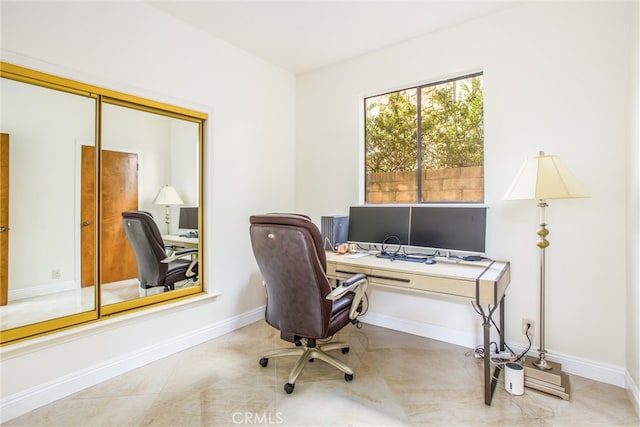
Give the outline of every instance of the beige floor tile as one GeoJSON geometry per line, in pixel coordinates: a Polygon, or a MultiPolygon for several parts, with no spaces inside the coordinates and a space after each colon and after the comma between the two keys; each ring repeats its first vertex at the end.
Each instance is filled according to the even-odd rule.
{"type": "Polygon", "coordinates": [[[572,394],[570,402],[527,388],[523,396],[510,396],[499,382],[491,407],[483,404],[482,363],[466,354],[469,349],[369,325],[360,329],[350,326],[335,338],[350,343],[350,352],[345,355],[336,350],[335,355],[349,364],[355,370],[353,382],[346,382],[341,372],[320,361],[308,363],[295,385],[294,393],[288,396],[282,389],[295,362],[294,357],[272,358],[265,369],[258,364],[262,351],[293,345],[279,340],[279,334],[263,322],[256,323],[100,384],[9,421],[6,426],[200,426],[272,425],[295,426],[532,426],[638,426],[639,420],[624,389],[571,375],[572,394]]]}

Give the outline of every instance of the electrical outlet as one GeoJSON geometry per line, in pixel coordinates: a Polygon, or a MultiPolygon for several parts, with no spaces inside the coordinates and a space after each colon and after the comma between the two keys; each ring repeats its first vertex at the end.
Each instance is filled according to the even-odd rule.
{"type": "Polygon", "coordinates": [[[527,328],[529,324],[530,326],[528,331],[532,338],[535,334],[535,322],[532,320],[523,318],[522,321],[522,334],[526,336],[527,332],[527,328]]]}
{"type": "Polygon", "coordinates": [[[52,270],[51,276],[53,280],[59,280],[61,277],[61,272],[59,269],[56,269],[52,270]]]}

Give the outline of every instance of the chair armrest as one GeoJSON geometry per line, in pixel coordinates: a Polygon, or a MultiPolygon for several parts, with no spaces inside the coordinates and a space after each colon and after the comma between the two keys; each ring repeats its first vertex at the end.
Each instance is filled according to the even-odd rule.
{"type": "Polygon", "coordinates": [[[163,263],[169,263],[179,259],[189,257],[191,261],[185,273],[185,277],[193,277],[195,274],[194,269],[198,262],[198,258],[197,256],[198,252],[198,248],[192,248],[174,252],[174,253],[160,261],[163,263]]]}
{"type": "Polygon", "coordinates": [[[348,292],[361,285],[360,281],[366,281],[366,274],[359,273],[354,275],[343,281],[340,286],[336,287],[326,298],[331,300],[335,300],[341,297],[348,292]]]}
{"type": "Polygon", "coordinates": [[[353,320],[359,316],[358,309],[367,289],[368,283],[366,275],[361,273],[358,273],[343,281],[341,285],[336,288],[326,296],[326,299],[332,300],[336,300],[342,297],[348,292],[354,292],[355,294],[351,307],[349,316],[353,320]]]}
{"type": "Polygon", "coordinates": [[[198,249],[194,248],[192,249],[187,249],[179,251],[176,251],[172,254],[161,261],[163,263],[169,263],[181,258],[184,258],[198,253],[198,249]]]}

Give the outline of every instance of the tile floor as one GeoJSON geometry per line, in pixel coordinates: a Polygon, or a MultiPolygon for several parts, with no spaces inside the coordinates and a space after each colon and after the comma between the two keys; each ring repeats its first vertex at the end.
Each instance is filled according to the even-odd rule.
{"type": "Polygon", "coordinates": [[[258,364],[261,351],[286,345],[275,331],[260,321],[231,333],[148,365],[75,394],[7,422],[5,426],[206,426],[267,425],[305,426],[639,426],[639,419],[624,389],[571,375],[571,400],[567,401],[527,388],[523,396],[510,396],[499,383],[492,406],[483,405],[482,366],[479,361],[466,355],[468,349],[462,347],[365,324],[361,330],[350,325],[337,338],[350,342],[351,350],[346,356],[336,351],[336,356],[348,362],[355,372],[353,382],[345,382],[342,373],[319,361],[307,365],[297,382],[293,395],[284,394],[283,387],[295,359],[290,357],[271,359],[265,369],[258,364]]]}

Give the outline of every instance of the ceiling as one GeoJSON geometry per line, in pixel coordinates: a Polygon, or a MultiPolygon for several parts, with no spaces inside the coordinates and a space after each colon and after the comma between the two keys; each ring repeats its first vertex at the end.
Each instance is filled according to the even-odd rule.
{"type": "Polygon", "coordinates": [[[465,1],[449,0],[395,1],[230,1],[200,0],[196,1],[149,1],[153,6],[171,15],[246,51],[298,75],[336,63],[493,12],[510,6],[513,2],[504,0],[494,1],[477,0],[465,1]]]}

